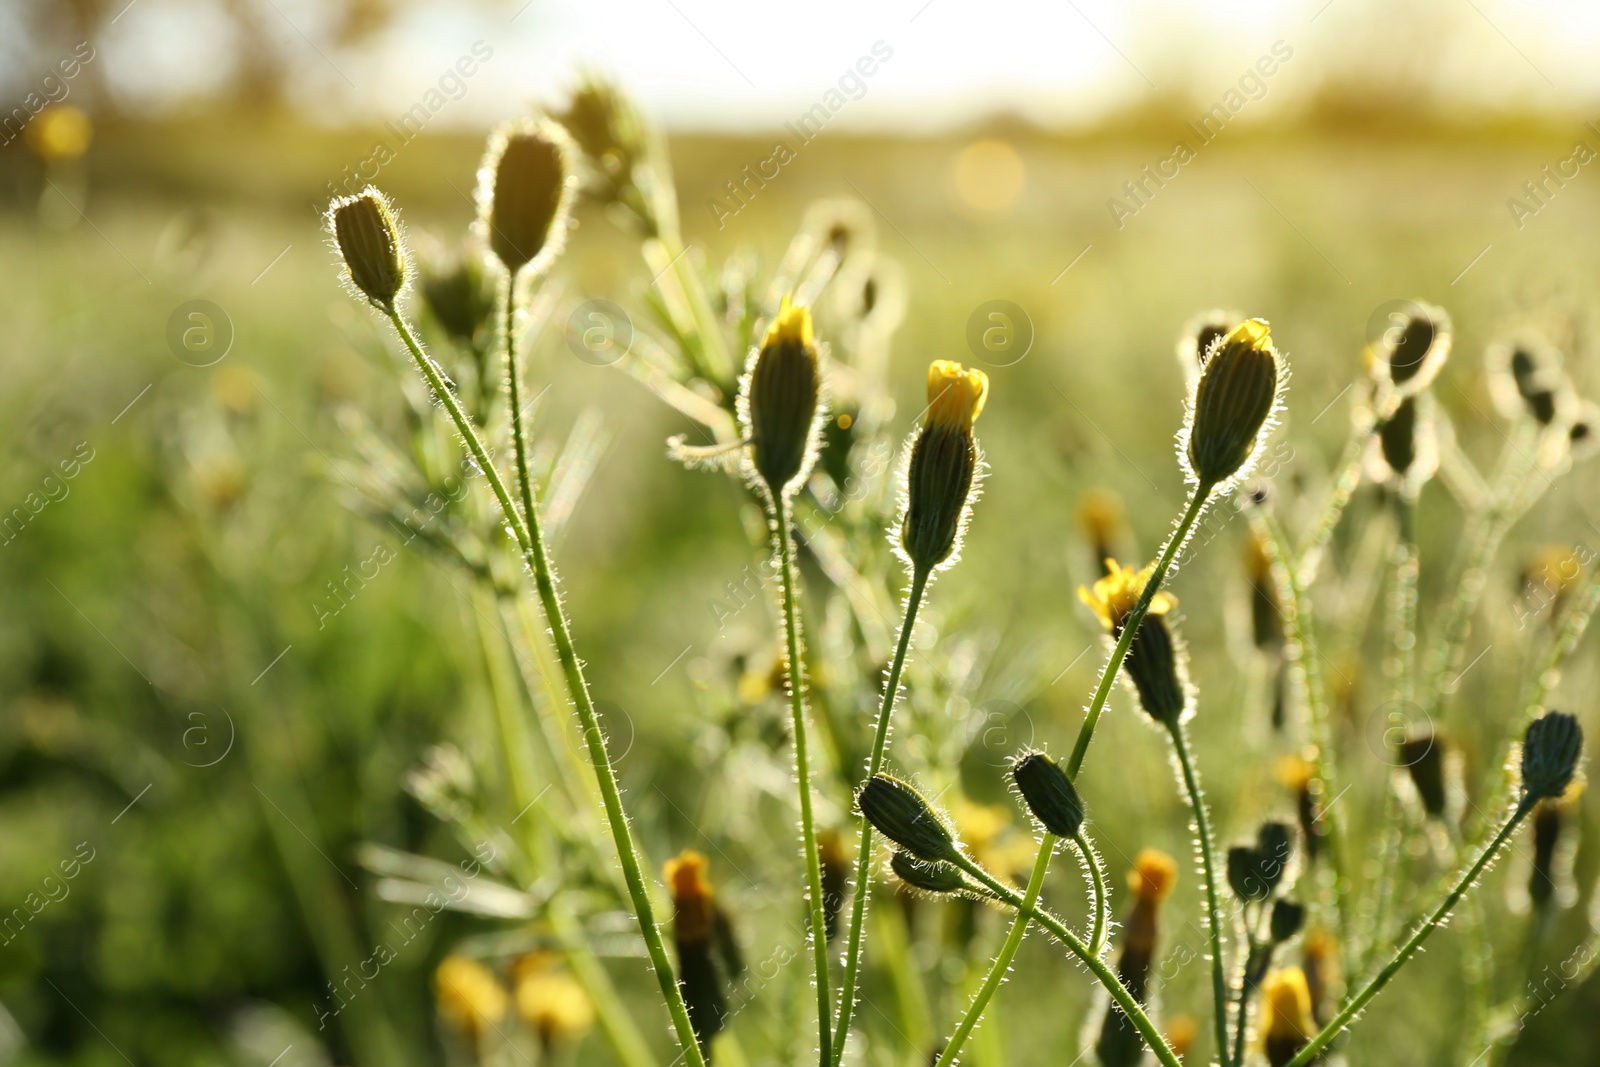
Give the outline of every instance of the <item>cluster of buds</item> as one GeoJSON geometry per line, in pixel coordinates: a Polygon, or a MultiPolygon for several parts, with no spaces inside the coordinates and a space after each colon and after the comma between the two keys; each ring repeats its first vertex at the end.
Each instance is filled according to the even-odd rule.
{"type": "Polygon", "coordinates": [[[1450,318],[1443,309],[1420,302],[1410,302],[1407,314],[1363,353],[1373,385],[1374,439],[1368,453],[1368,465],[1374,479],[1412,499],[1438,470],[1439,451],[1429,390],[1449,356],[1454,337],[1450,318]]]}

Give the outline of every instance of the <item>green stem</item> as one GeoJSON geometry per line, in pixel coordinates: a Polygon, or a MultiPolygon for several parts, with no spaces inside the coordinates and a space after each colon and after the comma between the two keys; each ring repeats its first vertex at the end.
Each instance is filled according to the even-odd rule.
{"type": "Polygon", "coordinates": [[[1308,587],[1314,583],[1327,545],[1357,487],[1361,483],[1363,458],[1370,435],[1381,427],[1374,421],[1372,425],[1361,428],[1353,435],[1340,462],[1340,472],[1334,481],[1332,491],[1312,533],[1295,559],[1288,560],[1296,569],[1296,579],[1300,585],[1308,587]]]}
{"type": "Polygon", "coordinates": [[[1108,903],[1104,869],[1098,854],[1090,845],[1081,828],[1073,839],[1087,869],[1091,886],[1094,914],[1092,929],[1089,943],[1091,951],[1098,955],[1104,947],[1108,935],[1107,926],[1108,903]]]}
{"type": "Polygon", "coordinates": [[[796,773],[798,784],[802,844],[806,869],[817,997],[819,1060],[821,1067],[830,1067],[832,1060],[832,1018],[826,928],[820,858],[817,844],[812,802],[799,612],[795,587],[793,548],[790,530],[790,500],[781,496],[773,509],[773,534],[779,554],[782,574],[781,595],[787,641],[788,681],[796,773]]]}
{"type": "Polygon", "coordinates": [[[1181,1063],[1135,997],[1125,987],[1115,973],[1074,934],[1057,916],[1035,904],[1025,907],[1023,897],[965,856],[958,856],[953,863],[987,889],[996,899],[1021,912],[1061,941],[1068,951],[1087,967],[1144,1038],[1163,1067],[1182,1067],[1181,1063]]]}
{"type": "Polygon", "coordinates": [[[525,521],[531,523],[534,510],[533,492],[528,459],[529,450],[522,407],[520,376],[515,354],[515,299],[516,279],[513,273],[504,283],[503,323],[504,333],[506,388],[520,501],[525,521]]]}
{"type": "Polygon", "coordinates": [[[1076,780],[1098,721],[1121,666],[1155,595],[1159,590],[1174,558],[1183,544],[1209,497],[1212,485],[1197,485],[1194,489],[1182,518],[1163,549],[1133,611],[1128,615],[1111,656],[1105,667],[1066,767],[1068,777],[1076,780]]]}
{"type": "Polygon", "coordinates": [[[1182,725],[1174,721],[1169,727],[1189,801],[1194,815],[1204,874],[1210,948],[1216,1037],[1219,1054],[1226,1064],[1228,990],[1222,953],[1220,911],[1208,813],[1182,725]]]}
{"type": "Polygon", "coordinates": [[[1451,911],[1532,809],[1533,804],[1519,804],[1510,818],[1465,873],[1440,905],[1397,951],[1390,961],[1289,1063],[1286,1067],[1304,1067],[1337,1037],[1422,946],[1432,932],[1444,923],[1451,911]]]}
{"type": "MultiPolygon", "coordinates": [[[[855,1005],[858,977],[864,942],[865,921],[870,893],[870,884],[873,831],[871,823],[863,817],[860,822],[852,908],[841,988],[838,1024],[834,1032],[834,1067],[841,1062],[855,1005]]],[[[896,649],[885,680],[884,692],[875,727],[874,741],[868,761],[867,779],[880,772],[884,760],[893,711],[899,692],[900,682],[916,618],[930,575],[926,568],[913,569],[904,618],[896,649]]]]}
{"type": "Polygon", "coordinates": [[[533,573],[540,601],[574,702],[601,791],[605,812],[641,933],[688,1067],[706,1067],[654,913],[622,804],[619,787],[594,705],[571,639],[570,631],[556,588],[553,568],[548,560],[536,508],[530,510],[524,527],[503,480],[487,454],[487,450],[440,370],[424,350],[393,303],[385,309],[434,394],[446,410],[492,489],[533,573]]]}
{"type": "Polygon", "coordinates": [[[1244,1061],[1244,1046],[1247,1032],[1250,973],[1257,947],[1255,941],[1251,939],[1244,968],[1241,974],[1235,1000],[1235,1015],[1234,1044],[1231,1062],[1224,1056],[1224,1063],[1242,1065],[1244,1061]]]}
{"type": "Polygon", "coordinates": [[[950,1067],[1004,979],[1024,937],[1029,918],[1039,898],[1053,851],[1055,836],[1045,832],[1022,902],[1005,940],[986,977],[936,1062],[935,1067],[950,1067]]]}
{"type": "MultiPolygon", "coordinates": [[[[1333,770],[1333,734],[1319,660],[1323,657],[1315,632],[1307,588],[1301,581],[1288,536],[1264,509],[1254,508],[1248,512],[1253,528],[1277,563],[1273,571],[1285,617],[1290,662],[1296,664],[1306,703],[1309,736],[1316,753],[1312,760],[1316,779],[1322,783],[1325,793],[1338,799],[1333,770]]],[[[1331,886],[1326,878],[1320,879],[1324,906],[1335,911],[1341,944],[1349,958],[1352,933],[1350,912],[1351,882],[1347,869],[1345,839],[1342,817],[1331,803],[1318,813],[1328,824],[1327,844],[1331,886]]]]}

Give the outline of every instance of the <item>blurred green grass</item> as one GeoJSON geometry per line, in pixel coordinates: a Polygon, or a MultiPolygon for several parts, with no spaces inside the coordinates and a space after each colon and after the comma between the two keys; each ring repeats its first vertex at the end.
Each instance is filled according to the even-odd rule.
{"type": "MultiPolygon", "coordinates": [[[[363,338],[365,312],[340,292],[317,214],[325,182],[368,154],[373,134],[201,124],[106,128],[85,166],[83,220],[63,231],[36,220],[39,175],[17,161],[3,171],[0,278],[8,309],[5,504],[18,504],[82,440],[96,458],[0,555],[9,609],[0,615],[0,668],[11,696],[0,742],[0,903],[21,901],[83,839],[99,850],[65,901],[48,906],[0,955],[0,997],[28,1036],[27,1062],[216,1062],[241,1006],[277,1003],[314,1031],[325,980],[314,947],[355,935],[357,956],[387,920],[349,850],[362,839],[448,856],[453,846],[399,786],[428,741],[464,736],[488,714],[455,583],[428,559],[407,551],[322,630],[315,607],[346,565],[368,558],[380,531],[345,511],[329,460],[346,451],[334,404],[393,411],[392,384],[363,338]],[[167,317],[194,297],[220,304],[237,330],[233,350],[215,368],[190,368],[166,348],[167,317]],[[208,768],[220,737],[219,707],[238,731],[234,750],[208,768]]],[[[1141,556],[1154,550],[1183,493],[1172,449],[1184,392],[1172,342],[1190,315],[1218,304],[1268,318],[1293,367],[1283,494],[1314,494],[1343,444],[1350,383],[1371,314],[1388,300],[1417,297],[1444,305],[1457,323],[1457,352],[1436,393],[1480,466],[1499,449],[1479,355],[1499,330],[1530,319],[1556,328],[1581,390],[1592,396],[1597,258],[1575,235],[1600,231],[1600,186],[1586,173],[1518,232],[1504,201],[1570,146],[1563,130],[1226,132],[1119,231],[1105,201],[1170,149],[1170,135],[1136,124],[1094,137],[1054,137],[1014,126],[976,132],[1013,143],[1027,173],[1020,199],[994,218],[964,209],[952,189],[953,161],[970,139],[818,138],[719,230],[704,202],[771,149],[767,141],[682,136],[671,143],[687,237],[717,258],[746,245],[772,264],[813,199],[853,194],[874,206],[879,247],[906,271],[911,309],[894,345],[900,430],[910,427],[927,359],[966,358],[966,321],[983,300],[1007,298],[1029,314],[1038,337],[1026,360],[997,369],[981,435],[991,469],[962,565],[939,583],[939,634],[992,633],[999,661],[1042,656],[1065,671],[1025,715],[1033,742],[1069,742],[1099,657],[1073,658],[1095,638],[1072,593],[1093,574],[1074,514],[1086,487],[1114,485],[1126,499],[1141,556]]],[[[637,735],[622,770],[653,857],[696,842],[685,813],[715,802],[716,784],[695,777],[694,667],[723,643],[710,602],[750,562],[734,485],[665,462],[662,441],[683,428],[623,373],[580,363],[551,331],[537,343],[531,377],[551,384],[537,432],[554,440],[584,408],[598,405],[616,436],[559,552],[567,594],[598,697],[624,708],[637,735]]],[[[1222,622],[1239,597],[1239,529],[1229,529],[1177,582],[1202,697],[1196,746],[1228,840],[1251,833],[1271,770],[1222,622]]],[[[1162,753],[1119,693],[1081,782],[1106,840],[1186,854],[1186,819],[1162,753]]],[[[1445,938],[1369,1014],[1350,1056],[1432,1064],[1454,1017],[1427,1009],[1459,984],[1459,947],[1445,938]]],[[[464,135],[413,142],[378,176],[412,230],[452,236],[467,224],[479,141],[464,135]]],[[[428,966],[472,921],[445,917],[361,1005],[399,1029],[395,1062],[433,1060],[428,966]]],[[[568,299],[603,295],[636,310],[648,274],[606,219],[585,213],[562,272],[568,299]]],[[[1087,988],[1010,984],[998,1010],[1019,1063],[1072,1046],[1087,988]]],[[[1536,543],[1593,541],[1593,475],[1579,474],[1522,525],[1502,558],[1505,586],[1490,611],[1510,612],[1512,570],[1536,543]]],[[[1538,1017],[1517,1063],[1579,1064],[1600,1058],[1589,1016],[1600,1003],[1594,984],[1538,1017]]],[[[1436,601],[1460,521],[1437,485],[1422,505],[1423,602],[1436,601]]],[[[1497,718],[1515,694],[1513,672],[1494,670],[1460,696],[1464,715],[1497,718]]],[[[1204,968],[1182,967],[1162,993],[1168,1009],[1201,1005],[1204,968]]],[[[1355,768],[1354,821],[1374,817],[1382,765],[1355,768]]],[[[1596,675],[1591,635],[1561,695],[1586,702],[1596,675]]],[[[355,1018],[332,1041],[336,1061],[370,1053],[355,1018]]],[[[1024,946],[1021,975],[1056,975],[1043,942],[1024,946]]],[[[1199,880],[1185,871],[1174,914],[1199,916],[1199,880]]],[[[1590,828],[1579,861],[1585,886],[1599,869],[1590,828]]],[[[736,907],[769,908],[750,885],[732,891],[736,907]]],[[[762,634],[771,616],[749,610],[734,625],[762,634]]],[[[1351,735],[1376,699],[1358,695],[1351,735]]],[[[1486,775],[1482,752],[1467,752],[1469,774],[1486,775]]]]}

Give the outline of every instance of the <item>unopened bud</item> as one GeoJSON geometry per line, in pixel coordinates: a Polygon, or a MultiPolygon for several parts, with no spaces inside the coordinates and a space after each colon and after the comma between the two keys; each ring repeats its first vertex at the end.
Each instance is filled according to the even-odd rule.
{"type": "Polygon", "coordinates": [[[1282,943],[1293,937],[1303,926],[1306,911],[1303,905],[1287,899],[1280,899],[1274,902],[1270,918],[1269,929],[1271,940],[1275,943],[1282,943]]]}
{"type": "Polygon", "coordinates": [[[374,187],[369,187],[356,196],[334,199],[327,212],[328,224],[345,264],[349,281],[376,307],[390,308],[404,287],[406,270],[405,252],[393,211],[385,197],[374,187]]]}
{"type": "Polygon", "coordinates": [[[760,345],[753,351],[739,400],[739,408],[749,442],[752,469],[775,503],[788,495],[802,481],[815,458],[822,402],[822,382],[820,364],[809,308],[793,305],[787,295],[760,345]]]}
{"type": "Polygon", "coordinates": [[[1059,837],[1072,838],[1080,831],[1084,816],[1081,800],[1071,780],[1055,761],[1043,752],[1030,752],[1012,766],[1012,775],[1018,789],[1033,815],[1048,832],[1059,837]]]}
{"type": "Polygon", "coordinates": [[[898,541],[905,556],[916,570],[930,572],[955,557],[970,505],[979,464],[979,453],[972,427],[985,405],[989,381],[983,372],[952,361],[938,360],[930,364],[927,389],[929,405],[925,424],[912,441],[907,469],[906,496],[898,541]]]}
{"type": "Polygon", "coordinates": [[[549,119],[533,121],[525,120],[501,126],[491,135],[489,146],[478,174],[479,231],[490,250],[513,275],[532,262],[541,270],[559,252],[564,242],[577,185],[573,165],[571,139],[563,128],[549,119]]]}
{"type": "Polygon", "coordinates": [[[958,892],[965,888],[965,883],[959,870],[951,864],[939,861],[927,862],[916,858],[908,852],[895,851],[891,858],[891,867],[895,874],[913,888],[936,894],[946,894],[958,892]]]}
{"type": "Polygon", "coordinates": [[[1226,481],[1245,469],[1255,456],[1279,396],[1280,373],[1279,358],[1271,340],[1269,324],[1262,319],[1249,319],[1233,328],[1220,342],[1214,343],[1199,376],[1190,407],[1186,454],[1190,472],[1201,486],[1210,487],[1226,481]]]}
{"type": "Polygon", "coordinates": [[[1522,786],[1524,807],[1545,798],[1559,797],[1573,780],[1582,749],[1582,729],[1574,715],[1552,711],[1530,724],[1524,739],[1522,757],[1522,786]]]}
{"type": "Polygon", "coordinates": [[[1452,330],[1448,314],[1441,308],[1417,302],[1398,329],[1387,331],[1375,346],[1372,374],[1380,381],[1386,381],[1393,388],[1393,395],[1403,399],[1414,398],[1429,387],[1446,361],[1452,345],[1452,330]]]}
{"type": "Polygon", "coordinates": [[[949,861],[957,857],[953,835],[922,796],[908,783],[888,775],[879,774],[872,777],[857,794],[857,808],[879,832],[920,859],[928,861],[949,861]]]}

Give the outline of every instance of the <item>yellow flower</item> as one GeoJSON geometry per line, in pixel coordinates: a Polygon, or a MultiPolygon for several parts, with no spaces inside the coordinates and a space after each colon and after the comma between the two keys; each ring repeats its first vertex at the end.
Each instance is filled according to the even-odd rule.
{"type": "Polygon", "coordinates": [[[1275,763],[1274,772],[1279,782],[1295,793],[1306,791],[1315,777],[1315,766],[1311,761],[1298,754],[1289,754],[1281,757],[1275,763]]]}
{"type": "Polygon", "coordinates": [[[1316,1028],[1311,1018],[1311,998],[1304,972],[1300,968],[1293,967],[1268,974],[1263,983],[1263,992],[1268,1014],[1262,1037],[1263,1047],[1273,1067],[1283,1067],[1305,1045],[1316,1028]]]}
{"type": "Polygon", "coordinates": [[[706,874],[708,863],[706,856],[694,850],[685,850],[664,865],[664,873],[675,907],[676,938],[680,943],[687,942],[700,943],[709,941],[715,920],[714,894],[706,874]]]}
{"type": "Polygon", "coordinates": [[[25,130],[25,138],[30,148],[42,159],[48,163],[68,162],[81,156],[88,149],[93,133],[93,123],[83,111],[70,105],[53,105],[43,110],[25,130]]]}
{"type": "MultiPolygon", "coordinates": [[[[1119,564],[1114,560],[1106,559],[1106,566],[1108,573],[1094,583],[1093,588],[1080,586],[1078,590],[1079,599],[1093,610],[1107,629],[1116,634],[1132,612],[1154,570],[1153,563],[1138,572],[1119,564]]],[[[1151,601],[1148,610],[1149,615],[1163,615],[1177,605],[1176,599],[1166,592],[1157,592],[1151,601]]]]}
{"type": "Polygon", "coordinates": [[[928,397],[929,407],[927,421],[930,426],[936,425],[969,432],[982,411],[988,391],[988,378],[981,370],[964,368],[958,361],[937,360],[930,363],[928,379],[928,397]]]}
{"type": "Polygon", "coordinates": [[[457,954],[444,958],[436,970],[434,978],[436,1001],[440,1012],[449,1022],[474,1039],[505,1016],[508,1004],[507,994],[492,972],[476,961],[457,954]]]}
{"type": "Polygon", "coordinates": [[[1160,903],[1169,895],[1178,877],[1177,863],[1170,856],[1158,850],[1146,848],[1140,851],[1135,860],[1134,868],[1127,875],[1129,888],[1142,902],[1160,903]]]}
{"type": "Polygon", "coordinates": [[[581,1038],[594,1024],[594,1008],[583,988],[565,969],[558,967],[556,956],[547,952],[534,952],[520,959],[516,965],[515,1004],[519,1017],[539,1038],[546,1049],[561,1041],[581,1038]]]}
{"type": "Polygon", "coordinates": [[[810,309],[805,306],[793,305],[790,296],[786,295],[782,297],[779,311],[765,334],[762,344],[763,348],[781,342],[809,348],[814,345],[814,332],[810,309]]]}

